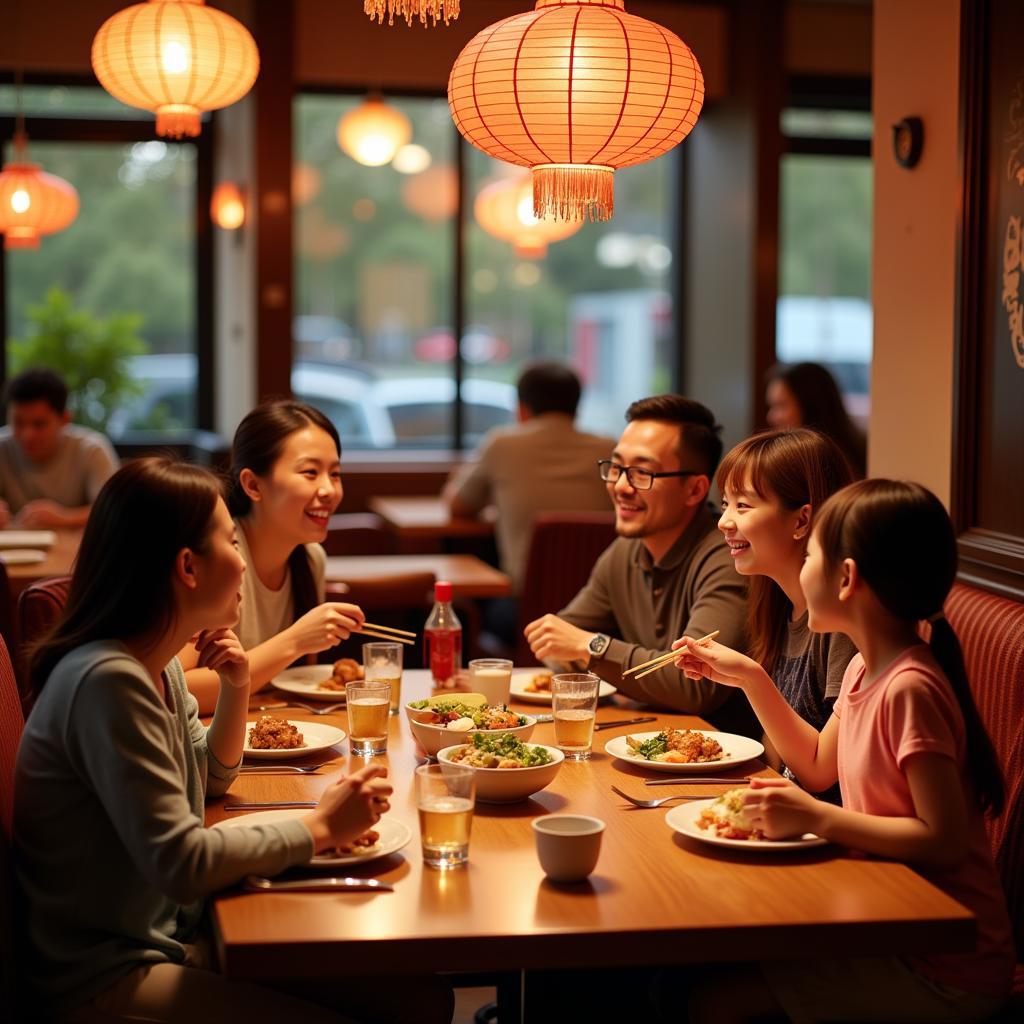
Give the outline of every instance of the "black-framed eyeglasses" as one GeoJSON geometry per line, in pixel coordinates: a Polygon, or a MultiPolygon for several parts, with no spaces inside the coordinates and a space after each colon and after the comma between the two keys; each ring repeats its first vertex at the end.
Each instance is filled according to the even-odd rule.
{"type": "Polygon", "coordinates": [[[599,460],[597,464],[602,480],[609,483],[616,483],[624,473],[629,485],[634,490],[643,491],[652,489],[655,479],[667,477],[679,477],[697,475],[702,475],[701,471],[684,471],[656,472],[633,466],[627,467],[610,460],[599,460]]]}

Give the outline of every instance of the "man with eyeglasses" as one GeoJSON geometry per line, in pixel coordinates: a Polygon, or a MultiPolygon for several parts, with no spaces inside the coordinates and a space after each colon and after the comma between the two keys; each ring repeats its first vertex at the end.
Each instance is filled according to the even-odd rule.
{"type": "Polygon", "coordinates": [[[524,633],[536,657],[550,663],[587,667],[629,696],[659,707],[711,717],[719,729],[748,731],[757,728],[743,692],[705,680],[690,681],[671,664],[638,680],[621,672],[668,650],[673,640],[684,634],[697,637],[719,630],[718,642],[740,649],[745,647],[746,583],[734,568],[717,527],[718,514],[708,504],[710,482],[722,453],[720,430],[711,411],[696,401],[677,395],[663,395],[635,401],[626,412],[627,424],[610,458],[599,461],[597,468],[615,508],[617,538],[597,561],[587,584],[559,615],[548,614],[529,624],[524,633]]]}

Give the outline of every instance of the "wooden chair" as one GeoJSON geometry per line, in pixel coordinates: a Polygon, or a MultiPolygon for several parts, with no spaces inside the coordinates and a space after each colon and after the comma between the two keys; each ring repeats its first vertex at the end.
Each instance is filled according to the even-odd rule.
{"type": "MultiPolygon", "coordinates": [[[[23,652],[52,628],[66,605],[71,580],[71,576],[57,576],[31,583],[20,595],[17,609],[19,635],[23,652]]],[[[28,678],[24,654],[19,659],[19,682],[23,715],[26,720],[38,695],[28,678]]]]}
{"type": "Polygon", "coordinates": [[[514,658],[516,665],[533,665],[536,661],[521,632],[528,623],[547,613],[555,613],[565,606],[585,584],[598,557],[615,538],[614,513],[544,513],[535,520],[519,602],[519,625],[517,646],[514,658]]]}
{"type": "Polygon", "coordinates": [[[13,804],[16,755],[23,727],[20,695],[6,644],[0,636],[0,827],[0,930],[0,1020],[23,1020],[17,1013],[16,985],[19,944],[15,937],[24,932],[18,926],[18,915],[16,911],[16,892],[11,855],[13,804]]]}
{"type": "Polygon", "coordinates": [[[1006,896],[1018,957],[1014,988],[1014,1008],[999,1020],[1024,1020],[1024,846],[1024,605],[959,583],[952,590],[944,610],[960,641],[975,702],[990,736],[1004,774],[1007,800],[1002,815],[986,822],[990,843],[1006,896]]]}
{"type": "Polygon", "coordinates": [[[373,513],[349,513],[330,516],[328,534],[323,546],[329,556],[346,556],[391,554],[395,552],[394,537],[386,527],[383,518],[373,513]]]}

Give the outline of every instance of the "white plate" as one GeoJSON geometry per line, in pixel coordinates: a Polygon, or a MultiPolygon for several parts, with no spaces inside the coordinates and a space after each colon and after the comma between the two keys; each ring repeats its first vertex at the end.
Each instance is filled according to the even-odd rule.
{"type": "Polygon", "coordinates": [[[21,549],[7,549],[5,550],[0,550],[0,560],[6,565],[24,565],[37,564],[43,562],[47,557],[45,552],[37,550],[21,549]]]}
{"type": "Polygon", "coordinates": [[[716,761],[693,763],[669,763],[648,760],[633,753],[625,742],[627,734],[642,741],[656,737],[663,729],[649,732],[629,733],[612,738],[605,745],[606,752],[630,764],[660,772],[675,773],[716,772],[748,761],[760,756],[764,751],[763,745],[758,741],[739,735],[698,729],[703,735],[716,739],[723,749],[723,756],[716,761]]]}
{"type": "Polygon", "coordinates": [[[696,823],[703,811],[714,803],[716,799],[705,799],[686,802],[669,810],[666,815],[666,823],[675,831],[681,834],[712,845],[743,849],[752,852],[770,852],[801,849],[826,845],[828,840],[808,832],[798,839],[778,840],[743,840],[720,837],[710,830],[701,829],[696,823]]]}
{"type": "Polygon", "coordinates": [[[346,698],[345,689],[324,689],[321,685],[324,681],[330,679],[333,673],[333,666],[328,664],[317,664],[286,669],[271,680],[272,685],[282,691],[313,700],[320,700],[328,702],[344,702],[346,698]]]}
{"type": "MultiPolygon", "coordinates": [[[[312,858],[308,865],[316,867],[336,867],[371,861],[398,851],[407,845],[412,837],[411,830],[399,820],[385,816],[373,827],[381,835],[378,843],[361,853],[338,856],[319,855],[312,858]]],[[[234,816],[215,823],[214,828],[226,828],[276,823],[302,816],[310,812],[297,809],[277,809],[234,816]]]]}
{"type": "Polygon", "coordinates": [[[6,529],[0,531],[0,548],[47,548],[53,546],[56,540],[55,532],[48,530],[26,530],[6,529]]]}
{"type": "MultiPolygon", "coordinates": [[[[551,692],[533,692],[526,690],[526,686],[535,674],[539,674],[545,670],[539,668],[534,671],[517,671],[513,673],[510,686],[510,698],[532,703],[551,704],[551,692]]],[[[599,700],[608,697],[617,692],[616,688],[610,684],[602,680],[599,687],[599,700]]]]}
{"type": "Polygon", "coordinates": [[[292,759],[331,748],[345,739],[346,733],[340,729],[324,723],[314,723],[306,721],[288,720],[292,725],[296,726],[303,735],[306,746],[288,749],[255,749],[249,746],[249,729],[255,724],[255,720],[249,720],[246,724],[245,739],[243,751],[246,758],[256,760],[283,760],[292,759]]]}

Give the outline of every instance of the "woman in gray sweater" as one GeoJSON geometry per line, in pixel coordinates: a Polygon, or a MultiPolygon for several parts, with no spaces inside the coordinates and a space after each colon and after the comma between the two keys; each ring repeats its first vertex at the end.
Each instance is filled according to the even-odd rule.
{"type": "Polygon", "coordinates": [[[348,1018],[278,992],[229,982],[210,970],[197,935],[205,897],[250,873],[273,874],[359,835],[379,819],[391,790],[375,765],[337,780],[309,815],[279,824],[220,830],[204,828],[204,798],[223,794],[237,773],[242,751],[249,690],[248,661],[232,631],[245,564],[238,550],[234,527],[214,477],[200,468],[157,457],[130,462],[111,478],[97,498],[84,535],[64,617],[31,656],[30,669],[35,684],[46,683],[26,725],[17,760],[14,824],[16,867],[27,905],[30,943],[28,974],[37,1007],[47,1016],[79,1021],[216,1019],[338,1021],[348,1018]],[[202,726],[175,654],[192,637],[201,664],[218,673],[221,692],[211,726],[202,726]]]}

